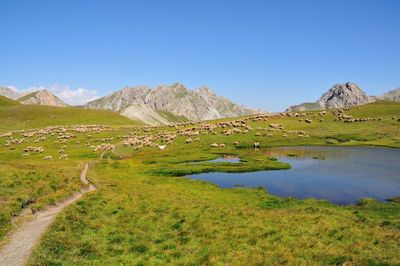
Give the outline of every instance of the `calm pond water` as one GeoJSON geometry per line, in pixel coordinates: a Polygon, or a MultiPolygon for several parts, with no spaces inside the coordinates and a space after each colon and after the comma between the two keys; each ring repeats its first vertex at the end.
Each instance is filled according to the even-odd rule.
{"type": "Polygon", "coordinates": [[[212,163],[219,162],[224,162],[235,163],[239,163],[240,161],[241,160],[237,157],[218,157],[220,158],[215,158],[217,159],[206,161],[209,162],[214,162],[212,163]]]}
{"type": "Polygon", "coordinates": [[[240,162],[240,158],[236,157],[232,157],[228,156],[230,157],[221,157],[211,160],[206,161],[192,162],[188,163],[191,164],[197,164],[206,162],[215,163],[225,162],[228,163],[238,163],[240,162]]]}
{"type": "Polygon", "coordinates": [[[224,188],[239,186],[252,187],[263,186],[270,194],[282,196],[290,196],[298,198],[310,198],[325,199],[338,204],[352,204],[363,198],[373,198],[383,201],[391,197],[400,195],[400,149],[365,147],[335,147],[316,146],[312,147],[278,147],[269,149],[265,152],[266,156],[275,157],[280,161],[290,163],[292,168],[288,170],[250,172],[246,173],[206,173],[188,176],[193,179],[205,180],[216,184],[224,188]]]}

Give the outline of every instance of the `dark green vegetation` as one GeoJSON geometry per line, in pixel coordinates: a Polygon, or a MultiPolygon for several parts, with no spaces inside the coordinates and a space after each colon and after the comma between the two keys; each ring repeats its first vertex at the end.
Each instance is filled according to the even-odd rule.
{"type": "MultiPolygon", "coordinates": [[[[233,133],[228,136],[222,131],[233,130],[230,126],[215,129],[213,133],[201,133],[197,136],[183,136],[171,127],[162,128],[118,127],[119,122],[102,120],[104,124],[114,125],[114,131],[75,133],[76,137],[63,143],[57,142],[57,135],[48,137],[37,145],[32,137],[12,151],[4,146],[6,139],[0,137],[0,177],[6,176],[8,186],[14,186],[20,195],[30,195],[23,183],[13,182],[10,176],[15,171],[19,178],[37,180],[30,183],[33,192],[44,186],[50,186],[37,196],[39,205],[51,203],[53,198],[61,196],[74,189],[79,180],[76,173],[83,161],[90,161],[88,177],[99,189],[84,196],[80,201],[64,210],[43,238],[30,260],[30,265],[284,265],[400,265],[400,205],[397,199],[384,203],[368,199],[361,200],[358,205],[341,207],[324,201],[312,200],[301,200],[272,196],[262,189],[221,189],[209,183],[178,177],[186,174],[213,171],[254,171],[263,169],[283,169],[289,166],[264,155],[263,149],[272,146],[305,145],[376,145],[400,148],[400,104],[380,102],[349,110],[345,114],[360,118],[378,118],[370,121],[349,123],[334,121],[335,117],[329,112],[321,118],[316,111],[303,117],[277,117],[245,122],[252,128],[246,133],[233,133]],[[137,150],[136,146],[124,146],[121,142],[129,136],[153,136],[175,132],[177,136],[163,151],[149,145],[137,150]],[[240,158],[241,163],[209,163],[204,161],[230,154],[240,158]],[[90,146],[108,142],[116,145],[116,149],[104,153],[103,159],[99,159],[102,152],[94,152],[90,146]],[[22,149],[28,145],[45,147],[45,152],[24,157],[22,149]],[[65,150],[71,159],[59,162],[57,152],[63,144],[68,146],[65,150]],[[271,130],[270,123],[283,125],[284,130],[271,130]],[[53,161],[43,162],[42,157],[48,155],[55,156],[53,161]],[[260,144],[260,150],[249,149],[256,141],[260,144]],[[36,173],[30,177],[28,165],[35,168],[36,173]],[[225,147],[211,148],[212,143],[225,144],[225,147]],[[70,181],[65,179],[67,168],[71,169],[70,181]],[[304,118],[311,118],[313,123],[305,123],[304,118]],[[296,131],[306,131],[302,135],[296,131]],[[52,187],[60,188],[52,192],[52,187]]],[[[21,205],[13,191],[7,189],[0,197],[1,210],[4,206],[17,206],[11,211],[17,213],[21,205]]],[[[76,117],[70,117],[68,122],[80,124],[76,117]]],[[[7,212],[2,219],[9,220],[12,212],[7,212]]],[[[199,125],[185,125],[179,129],[192,128],[199,125]]],[[[153,139],[153,143],[164,145],[159,139],[153,139]]],[[[212,122],[231,121],[236,119],[226,119],[212,122]]],[[[20,139],[20,132],[12,136],[20,139]]],[[[90,122],[84,124],[96,124],[101,122],[90,122]]],[[[46,120],[40,125],[45,127],[46,120]]]]}

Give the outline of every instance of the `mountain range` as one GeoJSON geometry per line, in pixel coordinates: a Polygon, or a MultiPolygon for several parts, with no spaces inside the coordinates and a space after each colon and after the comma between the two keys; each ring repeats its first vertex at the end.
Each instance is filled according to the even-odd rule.
{"type": "Polygon", "coordinates": [[[180,83],[176,83],[171,85],[162,85],[152,89],[145,86],[129,87],[88,103],[83,107],[91,109],[102,109],[116,111],[127,117],[144,121],[151,124],[165,124],[172,116],[176,119],[183,118],[192,121],[196,121],[232,117],[253,114],[261,111],[255,110],[238,105],[223,97],[218,96],[207,87],[202,87],[194,90],[190,90],[180,83]]]}
{"type": "MultiPolygon", "coordinates": [[[[190,90],[180,83],[176,83],[171,85],[161,85],[153,89],[146,86],[127,87],[103,97],[90,102],[80,107],[86,109],[107,110],[119,113],[126,117],[153,125],[168,124],[176,122],[198,121],[241,116],[263,112],[238,105],[223,97],[216,95],[213,91],[206,87],[190,90]]],[[[293,112],[328,109],[348,107],[366,104],[378,100],[400,101],[400,88],[390,91],[378,96],[369,96],[355,84],[351,82],[341,84],[337,84],[332,87],[326,92],[315,102],[302,103],[302,104],[291,106],[285,111],[293,111],[293,112]]],[[[46,89],[32,92],[22,93],[6,87],[0,87],[0,96],[15,100],[22,104],[31,104],[64,107],[69,106],[60,99],[46,89]]]]}
{"type": "MultiPolygon", "coordinates": [[[[259,110],[255,110],[242,106],[238,105],[223,97],[216,95],[213,91],[206,87],[190,90],[180,83],[176,83],[171,85],[161,85],[153,89],[145,86],[127,87],[111,94],[85,104],[83,108],[88,109],[107,110],[117,112],[122,115],[134,120],[139,120],[151,125],[168,124],[175,122],[198,121],[241,116],[262,112],[259,110]]],[[[23,104],[34,104],[64,107],[68,105],[47,90],[43,90],[22,94],[15,91],[9,88],[0,88],[0,95],[13,99],[23,104]]]]}

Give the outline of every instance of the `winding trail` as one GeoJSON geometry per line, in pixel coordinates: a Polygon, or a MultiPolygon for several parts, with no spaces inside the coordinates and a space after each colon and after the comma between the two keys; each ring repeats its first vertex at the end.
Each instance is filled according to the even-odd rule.
{"type": "Polygon", "coordinates": [[[9,236],[9,242],[2,247],[0,251],[0,266],[21,266],[26,264],[33,249],[43,234],[54,220],[57,214],[61,212],[65,207],[73,203],[82,197],[86,193],[94,190],[97,188],[86,179],[88,168],[88,163],[86,163],[81,173],[80,179],[84,185],[81,188],[79,192],[75,192],[72,196],[58,203],[32,215],[31,219],[27,222],[21,225],[19,229],[18,229],[9,236]]]}

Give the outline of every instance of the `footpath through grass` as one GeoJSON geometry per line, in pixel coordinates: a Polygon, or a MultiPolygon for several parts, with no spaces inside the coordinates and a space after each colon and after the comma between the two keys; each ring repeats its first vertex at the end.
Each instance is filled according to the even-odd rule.
{"type": "Polygon", "coordinates": [[[207,265],[334,265],[346,263],[357,265],[397,265],[400,261],[400,225],[399,221],[400,205],[396,203],[379,203],[372,201],[366,201],[360,206],[339,207],[323,201],[286,199],[269,195],[263,189],[221,189],[205,182],[191,180],[186,178],[156,176],[148,174],[148,167],[135,160],[115,162],[103,162],[92,166],[88,177],[97,184],[99,189],[74,206],[67,209],[56,221],[31,259],[30,265],[207,265]]]}
{"type": "Polygon", "coordinates": [[[79,189],[80,185],[79,175],[81,170],[79,165],[75,163],[62,162],[40,163],[30,161],[20,161],[8,162],[0,161],[0,243],[11,228],[11,221],[12,217],[17,216],[24,208],[28,208],[34,211],[38,210],[46,206],[51,205],[62,199],[66,198],[79,189]]]}

